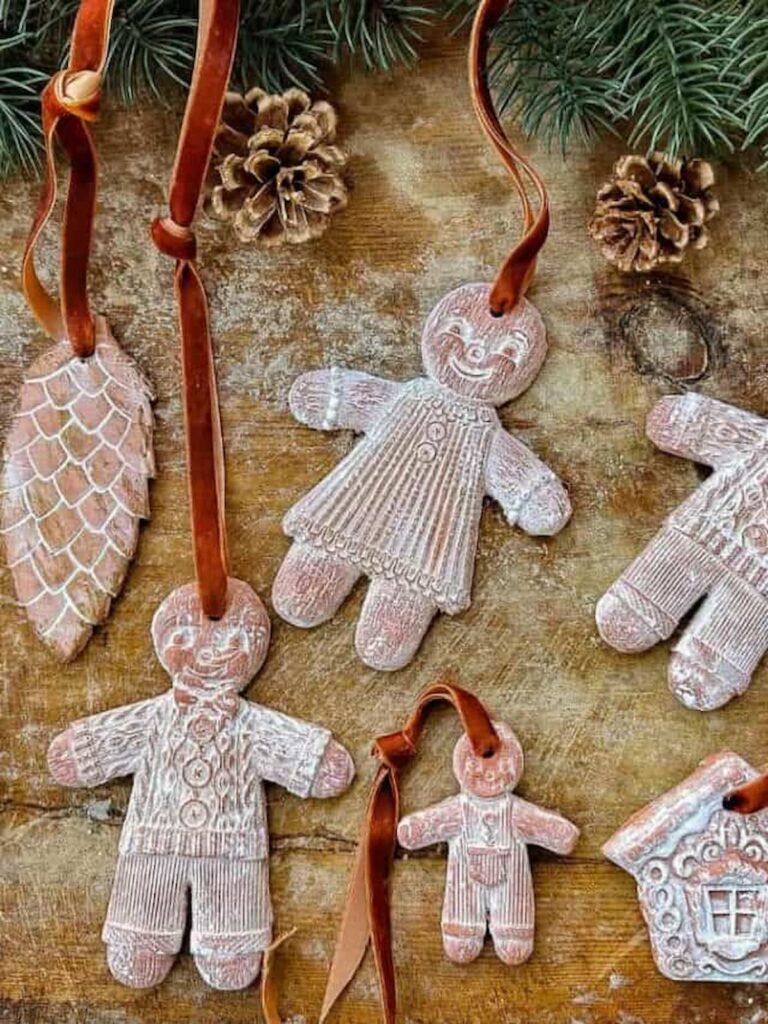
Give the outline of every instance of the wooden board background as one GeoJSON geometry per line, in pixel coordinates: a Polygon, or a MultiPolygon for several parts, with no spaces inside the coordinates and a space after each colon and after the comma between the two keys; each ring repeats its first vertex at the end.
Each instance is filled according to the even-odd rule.
{"type": "MultiPolygon", "coordinates": [[[[723,711],[704,715],[686,710],[665,689],[666,648],[638,657],[622,657],[601,645],[592,622],[595,600],[699,478],[697,468],[657,452],[643,439],[643,419],[658,395],[688,386],[766,413],[765,180],[743,169],[718,167],[723,210],[711,248],[672,273],[630,278],[610,270],[585,235],[593,196],[621,148],[613,143],[570,159],[532,148],[553,195],[553,229],[533,293],[550,330],[551,354],[537,383],[502,416],[568,483],[576,510],[572,523],[559,538],[541,543],[506,527],[496,506],[485,511],[472,610],[435,624],[415,663],[394,677],[369,671],[355,658],[352,641],[361,588],[331,624],[306,634],[274,619],[274,643],[265,669],[250,689],[251,697],[329,725],[354,753],[360,776],[352,791],[337,803],[303,803],[275,789],[270,795],[274,896],[281,929],[297,924],[300,933],[280,957],[284,1009],[315,1022],[373,765],[367,755],[372,736],[398,727],[419,689],[448,664],[517,730],[528,755],[522,795],[560,809],[584,829],[576,855],[566,860],[534,852],[538,926],[535,959],[515,971],[502,966],[490,949],[469,969],[451,965],[442,955],[438,926],[445,851],[398,859],[393,881],[402,1021],[411,1024],[761,1024],[768,1019],[768,988],[674,984],[655,973],[631,878],[601,859],[600,844],[637,807],[683,778],[706,753],[729,746],[759,765],[766,757],[767,670],[760,669],[749,693],[723,711]]],[[[75,664],[59,668],[32,638],[3,573],[0,691],[0,1020],[31,1024],[207,1024],[259,1020],[256,993],[217,994],[204,987],[185,954],[159,990],[138,994],[111,981],[99,939],[130,782],[91,791],[63,791],[45,773],[48,740],[73,717],[159,693],[168,683],[152,654],[147,626],[158,602],[191,573],[170,264],[149,245],[146,226],[163,205],[180,107],[137,113],[108,110],[98,130],[105,177],[93,282],[97,303],[156,387],[158,478],[152,490],[153,519],[142,535],[137,563],[110,620],[75,664]]],[[[509,184],[473,122],[465,84],[463,44],[434,40],[417,69],[386,75],[346,74],[333,85],[355,185],[349,208],[318,244],[266,252],[238,246],[211,225],[200,230],[203,268],[211,299],[227,447],[231,545],[235,570],[265,596],[287,546],[279,525],[282,512],[348,450],[350,437],[308,431],[291,420],[287,391],[297,372],[334,362],[404,379],[419,372],[418,335],[427,310],[448,288],[493,274],[518,226],[509,184]]],[[[18,266],[36,187],[11,180],[0,195],[0,412],[7,421],[24,368],[45,346],[20,297],[18,266]]],[[[406,809],[422,807],[453,791],[449,756],[458,728],[448,714],[438,716],[405,791],[406,809]]],[[[377,1022],[374,973],[368,962],[333,1019],[350,1024],[377,1022]]],[[[55,266],[53,245],[43,264],[55,266]]]]}

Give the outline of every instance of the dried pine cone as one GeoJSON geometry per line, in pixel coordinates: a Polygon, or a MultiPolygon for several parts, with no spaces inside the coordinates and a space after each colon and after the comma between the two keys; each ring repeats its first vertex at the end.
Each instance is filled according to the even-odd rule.
{"type": "Polygon", "coordinates": [[[664,263],[680,263],[688,248],[700,249],[708,244],[709,233],[705,225],[719,210],[718,200],[713,196],[714,174],[710,164],[700,159],[671,161],[657,151],[648,158],[631,154],[623,157],[615,163],[612,179],[599,189],[596,207],[588,227],[589,234],[600,243],[603,256],[624,271],[647,272],[664,263]]]}
{"type": "Polygon", "coordinates": [[[211,191],[208,206],[215,217],[232,222],[235,233],[241,241],[256,241],[261,244],[297,243],[318,237],[326,230],[331,214],[347,205],[347,189],[341,174],[347,163],[347,155],[334,143],[337,119],[333,106],[324,101],[312,102],[307,94],[295,87],[279,95],[270,95],[255,87],[244,96],[234,92],[227,93],[214,147],[214,170],[220,181],[211,191]]]}

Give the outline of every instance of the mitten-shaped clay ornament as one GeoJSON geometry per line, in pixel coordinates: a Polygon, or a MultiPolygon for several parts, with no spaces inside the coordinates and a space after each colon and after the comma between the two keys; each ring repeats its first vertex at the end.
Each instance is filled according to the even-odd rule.
{"type": "Polygon", "coordinates": [[[361,372],[336,368],[304,374],[294,384],[290,397],[291,412],[304,424],[322,430],[349,429],[366,435],[336,468],[286,514],[283,529],[294,541],[273,586],[273,603],[279,615],[296,626],[313,627],[332,617],[362,573],[371,579],[355,637],[358,654],[371,668],[399,670],[411,660],[437,611],[455,614],[469,606],[480,516],[486,494],[498,500],[509,522],[534,535],[554,535],[567,523],[571,512],[567,494],[558,479],[524,444],[503,429],[495,409],[522,393],[535,379],[546,354],[545,328],[536,309],[524,299],[511,313],[495,319],[488,310],[489,285],[472,283],[447,294],[430,313],[422,337],[422,354],[427,376],[401,383],[378,378],[361,372]]]}
{"type": "Polygon", "coordinates": [[[569,854],[580,836],[577,827],[556,813],[540,808],[512,794],[523,772],[523,751],[514,733],[505,723],[493,722],[502,744],[491,758],[476,757],[466,734],[459,740],[454,751],[453,768],[462,792],[429,808],[403,818],[398,827],[398,840],[405,849],[414,850],[447,840],[449,848],[446,887],[442,918],[443,943],[448,958],[464,964],[480,956],[488,926],[498,958],[511,966],[528,960],[534,948],[534,897],[527,845],[536,844],[559,854],[569,854]]]}
{"type": "Polygon", "coordinates": [[[224,617],[213,622],[202,613],[196,585],[181,586],[164,601],[153,619],[152,634],[157,656],[172,678],[173,688],[163,695],[77,721],[53,740],[49,752],[49,767],[56,781],[68,786],[95,786],[122,775],[135,774],[134,786],[122,834],[116,874],[103,935],[110,971],[119,982],[139,988],[155,985],[167,975],[180,948],[190,900],[192,922],[190,950],[205,982],[217,989],[242,989],[259,974],[263,950],[270,944],[272,922],[268,867],[269,842],[263,781],[276,782],[300,797],[331,797],[347,788],[355,771],[349,755],[326,730],[242,699],[239,695],[263,664],[269,644],[269,618],[259,598],[247,584],[230,578],[224,617]]]}
{"type": "Polygon", "coordinates": [[[596,617],[601,636],[623,653],[642,651],[671,636],[681,619],[702,597],[703,603],[675,645],[669,664],[669,687],[684,704],[702,710],[715,709],[745,690],[768,644],[768,422],[759,417],[710,398],[691,393],[662,399],[651,412],[646,434],[662,450],[710,466],[714,471],[689,499],[669,516],[660,532],[598,603],[596,617]]]}

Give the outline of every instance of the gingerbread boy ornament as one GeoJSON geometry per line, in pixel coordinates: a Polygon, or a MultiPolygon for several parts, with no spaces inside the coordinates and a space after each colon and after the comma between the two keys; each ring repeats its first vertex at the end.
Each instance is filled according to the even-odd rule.
{"type": "Polygon", "coordinates": [[[571,515],[567,493],[552,471],[502,426],[495,408],[520,395],[534,380],[546,355],[545,330],[539,313],[525,298],[504,316],[491,315],[489,284],[469,284],[444,296],[428,317],[421,344],[426,375],[403,383],[378,378],[363,372],[335,368],[303,374],[292,387],[289,404],[296,419],[321,430],[348,429],[365,435],[340,464],[285,515],[284,529],[294,542],[273,583],[273,602],[280,616],[299,627],[313,627],[331,618],[362,574],[371,579],[356,632],[356,649],[364,663],[381,670],[399,670],[412,659],[433,617],[440,611],[454,615],[469,606],[480,516],[486,494],[499,502],[509,522],[534,535],[555,535],[571,515]]]}
{"type": "Polygon", "coordinates": [[[66,786],[93,786],[133,773],[134,786],[121,836],[119,858],[103,935],[110,971],[118,981],[136,988],[154,986],[167,975],[181,946],[190,900],[192,924],[190,945],[199,973],[208,984],[221,990],[247,987],[258,975],[264,950],[270,945],[272,921],[268,863],[269,847],[264,782],[275,782],[300,797],[332,797],[347,788],[355,771],[349,753],[324,729],[243,699],[240,694],[264,662],[269,643],[270,623],[261,601],[247,583],[229,578],[225,614],[216,621],[204,615],[195,583],[177,588],[153,616],[152,635],[157,656],[172,679],[172,688],[163,695],[77,721],[52,741],[48,762],[54,779],[66,786]]]}
{"type": "Polygon", "coordinates": [[[523,751],[513,731],[505,723],[493,722],[501,744],[493,757],[481,757],[475,753],[465,732],[454,749],[453,768],[462,793],[400,820],[397,835],[399,843],[410,851],[447,840],[449,849],[446,886],[442,918],[443,945],[449,959],[465,964],[477,958],[483,948],[486,932],[489,928],[497,955],[505,964],[518,965],[529,959],[534,947],[534,895],[527,848],[532,843],[560,854],[571,853],[580,835],[577,827],[560,815],[527,802],[512,793],[523,772],[523,751]]]}
{"type": "Polygon", "coordinates": [[[598,603],[596,615],[601,637],[621,652],[640,652],[671,636],[683,616],[703,598],[703,602],[672,650],[668,675],[670,688],[682,703],[701,710],[716,709],[746,689],[757,664],[768,647],[768,423],[760,417],[707,397],[691,393],[663,398],[649,414],[647,436],[662,450],[709,466],[714,471],[684,503],[670,515],[657,535],[598,603]]]}

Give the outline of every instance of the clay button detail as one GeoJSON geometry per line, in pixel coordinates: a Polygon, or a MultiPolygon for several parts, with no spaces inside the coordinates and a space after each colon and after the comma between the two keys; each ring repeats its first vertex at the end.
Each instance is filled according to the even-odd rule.
{"type": "Polygon", "coordinates": [[[183,770],[183,776],[188,785],[194,788],[200,788],[206,786],[210,780],[211,776],[211,767],[206,761],[199,757],[196,757],[185,766],[183,770]]]}
{"type": "Polygon", "coordinates": [[[429,463],[435,459],[437,452],[436,446],[430,442],[423,442],[417,446],[416,453],[417,460],[422,463],[429,463]]]}
{"type": "Polygon", "coordinates": [[[196,717],[190,724],[190,731],[195,741],[200,744],[208,743],[212,738],[215,732],[215,726],[212,720],[203,714],[196,717]]]}
{"type": "Polygon", "coordinates": [[[180,818],[183,825],[188,828],[192,829],[196,829],[200,828],[206,824],[208,817],[208,809],[200,800],[189,800],[180,808],[180,818]]]}
{"type": "Polygon", "coordinates": [[[446,434],[446,429],[444,424],[438,421],[435,421],[428,424],[426,432],[429,440],[433,442],[439,442],[443,440],[446,434]]]}

